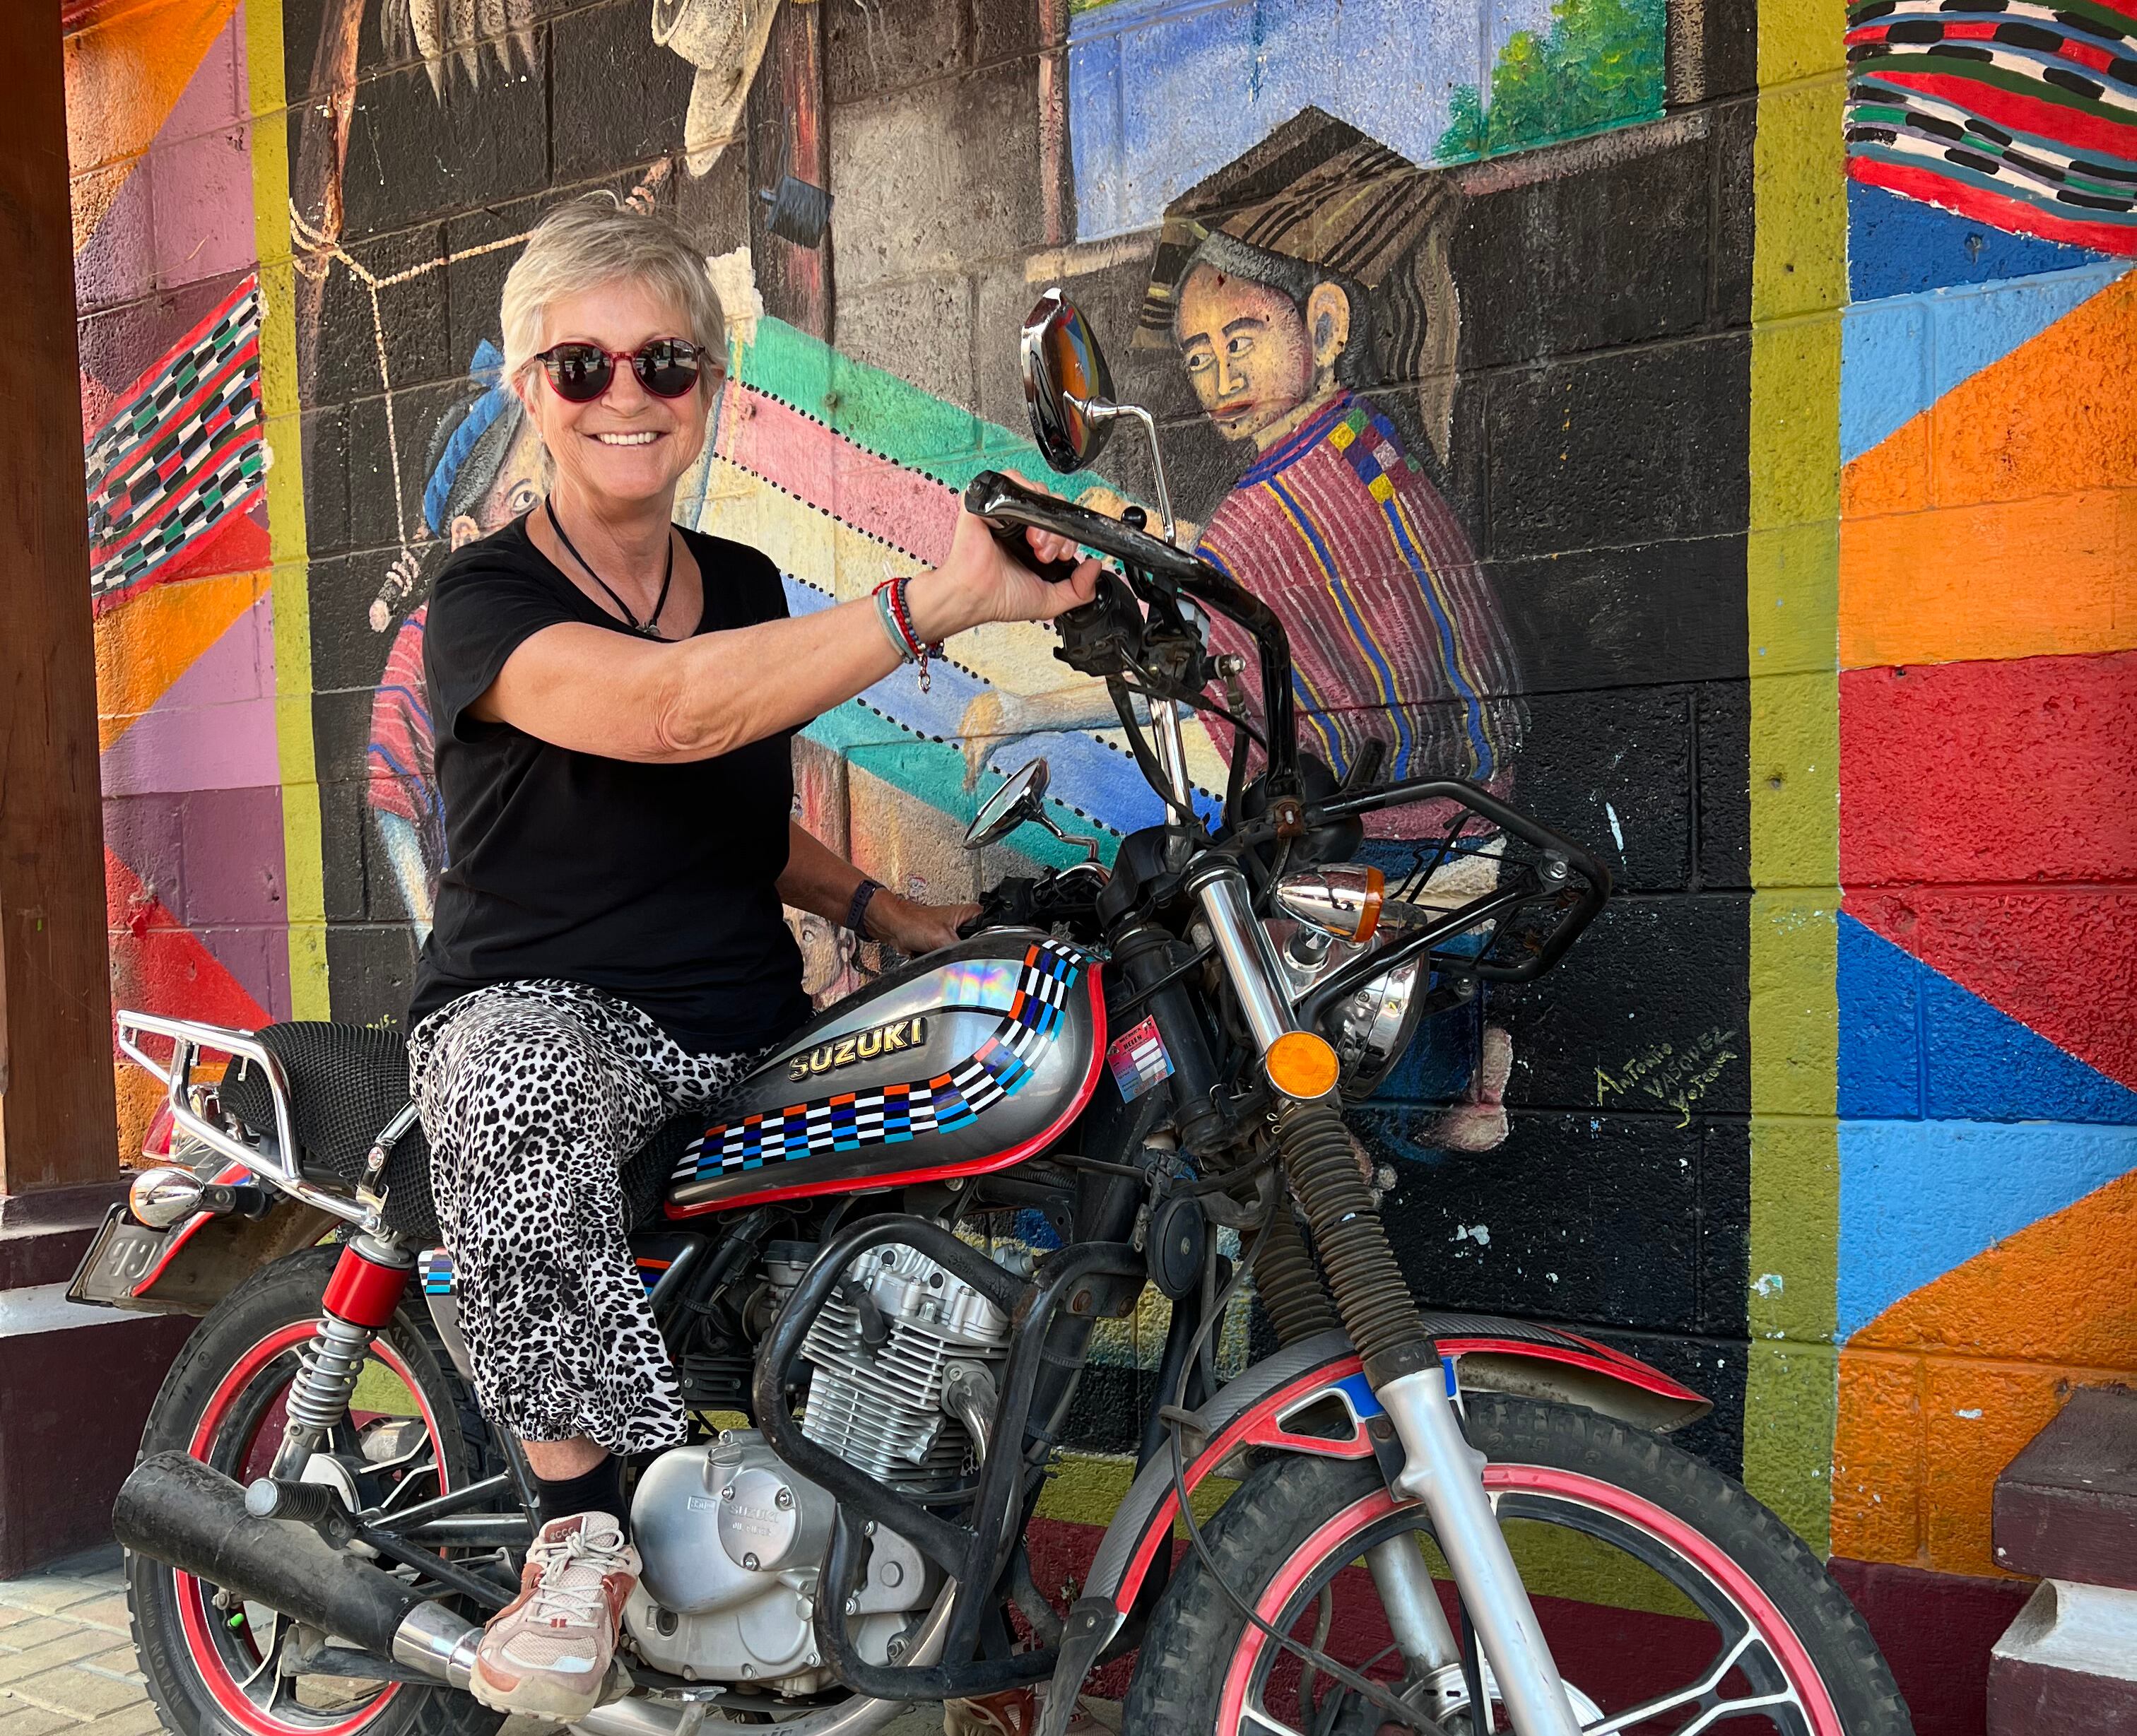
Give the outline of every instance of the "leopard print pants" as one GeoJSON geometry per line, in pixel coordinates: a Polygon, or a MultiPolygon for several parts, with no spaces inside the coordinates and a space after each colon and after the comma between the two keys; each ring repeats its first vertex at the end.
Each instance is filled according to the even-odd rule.
{"type": "Polygon", "coordinates": [[[445,1244],[454,1257],[460,1320],[485,1412],[528,1441],[589,1438],[616,1454],[657,1449],[682,1441],[685,1426],[678,1385],[629,1249],[620,1167],[668,1117],[709,1107],[747,1072],[762,1053],[692,1056],[641,1011],[608,994],[572,982],[544,980],[499,984],[467,995],[426,1019],[410,1033],[411,1081],[432,1155],[432,1184],[445,1244]]]}

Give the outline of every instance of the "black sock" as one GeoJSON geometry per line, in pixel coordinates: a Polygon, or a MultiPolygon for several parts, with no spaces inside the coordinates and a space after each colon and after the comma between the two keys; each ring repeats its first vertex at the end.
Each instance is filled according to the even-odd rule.
{"type": "Polygon", "coordinates": [[[617,1520],[627,1542],[630,1534],[630,1516],[623,1496],[621,1460],[613,1455],[605,1455],[595,1467],[575,1477],[561,1480],[537,1479],[541,1523],[591,1512],[605,1512],[617,1520]]]}

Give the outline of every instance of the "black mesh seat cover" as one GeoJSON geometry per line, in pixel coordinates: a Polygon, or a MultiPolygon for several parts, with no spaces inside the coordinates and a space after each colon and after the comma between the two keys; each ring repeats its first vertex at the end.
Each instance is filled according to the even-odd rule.
{"type": "MultiPolygon", "coordinates": [[[[358,1184],[377,1136],[410,1099],[406,1049],[401,1033],[380,1028],[309,1021],[270,1024],[253,1034],[283,1067],[290,1088],[292,1118],[306,1174],[323,1181],[358,1184]]],[[[419,1122],[398,1140],[384,1169],[387,1221],[392,1228],[434,1246],[440,1239],[430,1174],[430,1150],[419,1122]]],[[[694,1112],[669,1121],[624,1166],[621,1177],[630,1229],[657,1214],[667,1182],[687,1143],[703,1130],[706,1116],[694,1112]]],[[[261,1071],[234,1059],[220,1088],[221,1106],[256,1131],[274,1131],[272,1097],[261,1071]]]]}

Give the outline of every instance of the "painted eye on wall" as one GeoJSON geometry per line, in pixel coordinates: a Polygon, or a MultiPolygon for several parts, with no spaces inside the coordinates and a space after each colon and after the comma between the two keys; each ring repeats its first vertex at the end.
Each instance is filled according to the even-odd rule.
{"type": "Polygon", "coordinates": [[[514,488],[509,497],[509,509],[514,517],[531,510],[540,497],[538,489],[531,479],[521,483],[514,488]]]}

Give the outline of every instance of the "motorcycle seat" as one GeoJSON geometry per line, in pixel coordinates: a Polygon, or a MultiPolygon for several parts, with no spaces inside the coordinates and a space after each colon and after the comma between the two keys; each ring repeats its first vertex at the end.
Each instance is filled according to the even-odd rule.
{"type": "MultiPolygon", "coordinates": [[[[290,1087],[291,1121],[300,1149],[299,1165],[309,1180],[352,1189],[360,1183],[377,1137],[411,1099],[406,1045],[399,1031],[314,1020],[267,1024],[252,1034],[280,1065],[290,1087]]],[[[420,1122],[398,1139],[382,1171],[387,1226],[430,1247],[441,1242],[431,1174],[431,1150],[420,1122]]],[[[636,1228],[657,1215],[666,1183],[688,1142],[703,1131],[706,1116],[695,1111],[670,1119],[621,1167],[628,1228],[636,1228]]],[[[276,1125],[271,1094],[263,1069],[233,1059],[219,1090],[221,1106],[256,1132],[272,1133],[276,1125]]]]}

